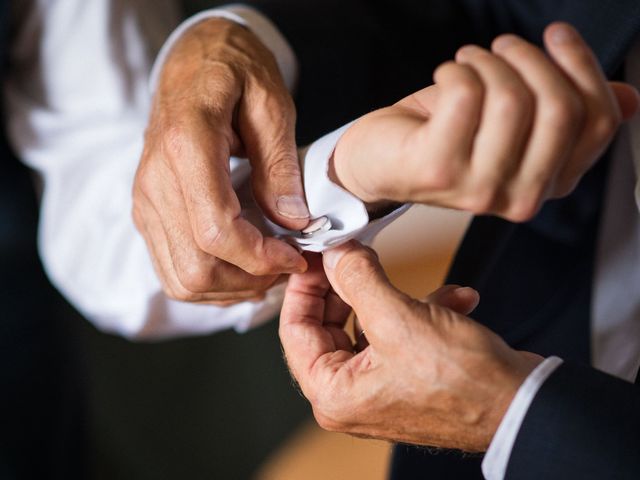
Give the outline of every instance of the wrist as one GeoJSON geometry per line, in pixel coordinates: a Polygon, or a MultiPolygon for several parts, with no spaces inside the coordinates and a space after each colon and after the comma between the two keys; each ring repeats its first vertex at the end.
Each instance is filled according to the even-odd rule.
{"type": "Polygon", "coordinates": [[[157,94],[168,96],[188,95],[193,97],[196,90],[203,96],[213,97],[216,86],[230,81],[237,85],[241,85],[244,78],[263,71],[280,78],[275,58],[256,35],[242,24],[230,19],[218,16],[205,18],[188,27],[173,44],[165,59],[158,79],[157,94]]]}
{"type": "Polygon", "coordinates": [[[516,354],[513,361],[509,363],[501,376],[501,380],[498,381],[494,401],[486,423],[485,438],[485,449],[489,446],[507,412],[520,388],[533,371],[544,361],[544,357],[528,352],[513,351],[516,354]]]}
{"type": "Polygon", "coordinates": [[[336,153],[343,138],[341,138],[329,160],[328,165],[328,177],[333,183],[357,197],[363,202],[371,221],[383,217],[401,206],[402,204],[387,199],[377,198],[359,187],[358,183],[344,179],[349,177],[343,168],[340,175],[336,168],[336,153]]]}

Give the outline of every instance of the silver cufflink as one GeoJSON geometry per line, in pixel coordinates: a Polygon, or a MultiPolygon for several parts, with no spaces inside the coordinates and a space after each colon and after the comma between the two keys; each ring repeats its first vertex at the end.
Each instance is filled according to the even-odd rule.
{"type": "Polygon", "coordinates": [[[301,232],[301,237],[307,239],[311,238],[317,234],[328,231],[332,228],[331,222],[327,216],[322,216],[315,219],[312,219],[308,225],[301,232]]]}

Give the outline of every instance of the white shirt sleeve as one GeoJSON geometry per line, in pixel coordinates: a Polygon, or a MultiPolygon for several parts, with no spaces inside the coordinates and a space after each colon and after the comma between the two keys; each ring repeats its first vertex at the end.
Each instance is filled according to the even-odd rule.
{"type": "MultiPolygon", "coordinates": [[[[220,16],[238,21],[251,28],[274,53],[287,84],[292,88],[297,74],[295,55],[275,27],[256,11],[239,5],[207,11],[185,22],[170,36],[179,19],[175,3],[169,0],[134,0],[126,2],[71,0],[56,2],[45,0],[26,0],[19,5],[11,54],[12,67],[4,89],[8,115],[8,130],[11,143],[21,158],[38,172],[43,184],[39,237],[39,248],[46,272],[57,287],[82,313],[100,329],[133,338],[150,339],[207,333],[232,327],[242,332],[277,315],[284,291],[281,286],[270,290],[265,301],[223,308],[172,301],[163,294],[143,240],[136,231],[131,218],[131,189],[143,142],[143,134],[150,106],[149,77],[152,85],[166,53],[181,33],[192,24],[206,17],[220,16]],[[159,57],[152,76],[152,61],[159,50],[159,57]]],[[[357,231],[362,231],[368,219],[359,201],[350,200],[351,208],[357,210],[357,219],[341,222],[342,208],[336,203],[334,226],[349,225],[340,231],[343,239],[357,231]]],[[[322,153],[308,156],[309,172],[325,171],[318,181],[329,182],[326,173],[325,140],[309,151],[322,153]]],[[[250,168],[245,160],[231,158],[233,186],[239,187],[247,178],[250,168]]],[[[324,212],[314,206],[327,200],[319,187],[320,197],[312,196],[309,200],[314,212],[324,212]]]]}
{"type": "Polygon", "coordinates": [[[525,380],[517,392],[499,426],[487,451],[482,464],[482,470],[484,477],[488,480],[504,480],[508,463],[517,435],[529,408],[540,388],[546,380],[561,364],[562,360],[557,357],[549,357],[534,369],[525,380]]]}
{"type": "MultiPolygon", "coordinates": [[[[166,0],[134,0],[126,2],[73,0],[59,1],[33,0],[21,3],[16,21],[19,28],[12,44],[10,77],[5,87],[9,136],[14,149],[25,162],[37,171],[43,182],[39,237],[39,248],[47,274],[66,297],[100,329],[133,338],[152,339],[210,332],[232,327],[241,331],[274,317],[278,312],[282,297],[282,286],[270,291],[265,302],[248,302],[225,308],[172,301],[163,294],[143,240],[135,229],[131,216],[131,191],[135,172],[142,149],[150,102],[148,82],[152,61],[161,44],[178,22],[179,17],[173,2],[166,0]]],[[[237,159],[232,177],[237,184],[246,176],[246,165],[237,159]]]]}
{"type": "Polygon", "coordinates": [[[320,232],[311,239],[295,239],[302,249],[319,252],[341,244],[353,238],[357,239],[365,243],[370,243],[373,239],[382,229],[409,209],[411,205],[406,204],[385,216],[371,222],[365,206],[362,201],[330,180],[328,173],[328,164],[338,141],[351,124],[347,124],[339,129],[323,137],[312,144],[307,150],[303,160],[304,182],[305,191],[309,208],[312,218],[327,216],[331,222],[332,228],[325,232],[320,232]]]}

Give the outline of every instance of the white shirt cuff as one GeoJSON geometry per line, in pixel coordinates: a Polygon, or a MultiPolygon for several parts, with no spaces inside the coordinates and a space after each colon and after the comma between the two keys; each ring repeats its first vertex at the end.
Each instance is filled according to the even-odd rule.
{"type": "Polygon", "coordinates": [[[296,57],[292,49],[284,37],[273,23],[258,11],[250,7],[240,4],[234,4],[227,6],[203,11],[187,19],[174,30],[162,47],[154,63],[150,76],[150,91],[155,92],[160,72],[171,49],[187,29],[201,21],[212,18],[224,18],[240,24],[251,30],[274,55],[285,83],[289,91],[293,91],[297,80],[298,66],[296,57]]]}
{"type": "Polygon", "coordinates": [[[365,243],[372,241],[376,234],[410,208],[408,204],[402,206],[385,216],[370,222],[369,217],[365,204],[358,198],[331,181],[328,173],[329,161],[341,136],[351,126],[352,122],[314,142],[308,149],[304,156],[303,165],[304,186],[309,209],[312,218],[324,216],[328,217],[332,226],[330,230],[323,232],[319,232],[311,238],[294,238],[298,245],[304,250],[320,252],[343,243],[355,237],[365,243]]]}
{"type": "Polygon", "coordinates": [[[497,430],[482,463],[482,470],[484,477],[488,480],[504,480],[508,463],[519,429],[536,394],[546,380],[564,360],[553,356],[546,359],[530,373],[517,392],[497,430]]]}

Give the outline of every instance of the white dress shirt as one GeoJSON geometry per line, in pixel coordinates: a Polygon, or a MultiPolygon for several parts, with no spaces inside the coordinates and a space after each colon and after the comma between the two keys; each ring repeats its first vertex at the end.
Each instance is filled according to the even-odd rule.
{"type": "MultiPolygon", "coordinates": [[[[37,171],[43,184],[39,237],[39,247],[45,270],[56,287],[98,328],[131,338],[150,339],[208,333],[227,328],[243,331],[276,317],[283,297],[283,284],[270,290],[265,301],[243,303],[229,307],[190,304],[172,300],[164,295],[141,236],[137,232],[131,219],[133,177],[141,154],[150,101],[154,79],[171,45],[189,26],[205,17],[220,16],[239,22],[252,29],[274,53],[288,86],[293,88],[297,73],[296,59],[290,47],[271,22],[252,9],[236,5],[208,11],[179,25],[179,15],[174,0],[26,0],[16,5],[14,24],[16,33],[11,44],[9,77],[4,89],[8,114],[9,139],[22,160],[37,171]],[[160,51],[153,75],[151,66],[160,51]]],[[[303,248],[319,251],[328,244],[334,244],[359,234],[364,239],[401,213],[402,209],[368,227],[368,216],[360,201],[328,180],[327,161],[336,133],[310,146],[304,168],[305,183],[310,211],[315,216],[328,215],[338,227],[304,242],[303,248]]],[[[231,158],[233,186],[241,190],[251,170],[246,160],[231,158]]],[[[248,195],[241,204],[245,210],[257,208],[248,195]]]]}
{"type": "MultiPolygon", "coordinates": [[[[224,308],[171,301],[163,294],[144,245],[131,220],[131,188],[140,153],[155,76],[172,44],[190,25],[207,17],[222,16],[250,27],[273,52],[289,88],[296,83],[296,58],[284,38],[269,21],[252,9],[238,5],[206,11],[186,21],[170,34],[179,21],[172,1],[76,0],[32,0],[23,2],[17,20],[20,26],[13,43],[11,75],[5,88],[9,117],[9,134],[14,147],[25,162],[39,172],[44,184],[40,231],[40,250],[47,272],[56,286],[99,328],[134,338],[157,338],[204,333],[231,327],[242,331],[272,318],[280,308],[283,288],[272,289],[264,302],[246,303],[224,308]],[[159,50],[158,59],[152,73],[152,61],[159,50]]],[[[629,135],[619,136],[610,183],[605,204],[605,220],[600,236],[592,305],[594,366],[631,381],[640,361],[640,334],[629,338],[629,332],[639,332],[640,296],[620,290],[617,285],[637,285],[640,278],[638,212],[619,209],[629,198],[618,185],[619,176],[628,176],[632,143],[636,159],[640,159],[640,119],[636,119],[629,135]],[[617,231],[621,210],[634,217],[632,222],[625,216],[624,246],[617,231]]],[[[363,203],[328,180],[327,162],[347,125],[312,144],[304,156],[305,188],[312,217],[327,215],[339,226],[300,245],[305,249],[319,251],[352,238],[369,239],[407,208],[371,223],[363,203]]],[[[526,412],[541,384],[562,361],[554,357],[543,362],[522,385],[499,428],[483,463],[483,472],[490,480],[503,479],[513,443],[526,412]]],[[[250,171],[247,160],[231,158],[234,186],[240,190],[250,171]]],[[[630,80],[640,86],[640,67],[630,62],[628,70],[630,80]]],[[[242,208],[256,208],[245,201],[242,208]]]]}

